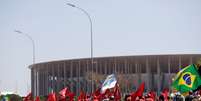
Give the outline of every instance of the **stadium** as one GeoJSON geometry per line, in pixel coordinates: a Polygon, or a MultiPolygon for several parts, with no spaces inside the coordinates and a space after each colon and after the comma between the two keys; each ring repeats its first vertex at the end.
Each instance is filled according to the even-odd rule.
{"type": "Polygon", "coordinates": [[[145,91],[155,90],[159,92],[165,88],[171,88],[171,84],[173,76],[178,72],[181,68],[193,63],[197,63],[197,61],[201,58],[201,54],[172,54],[168,55],[147,55],[125,56],[101,57],[93,57],[93,63],[91,62],[91,58],[74,59],[66,60],[53,61],[35,64],[28,67],[31,69],[31,90],[34,96],[38,95],[43,96],[48,95],[51,91],[58,92],[65,87],[67,87],[73,92],[78,95],[81,89],[82,90],[89,93],[96,90],[101,84],[103,82],[107,75],[111,74],[115,74],[117,78],[122,92],[124,93],[128,93],[137,89],[141,82],[145,82],[145,91]]]}

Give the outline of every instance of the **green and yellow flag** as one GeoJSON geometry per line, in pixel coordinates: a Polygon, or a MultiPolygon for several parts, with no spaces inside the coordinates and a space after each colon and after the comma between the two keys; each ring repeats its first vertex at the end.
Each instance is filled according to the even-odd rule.
{"type": "Polygon", "coordinates": [[[176,77],[173,82],[172,85],[173,87],[182,93],[189,92],[190,90],[194,90],[198,88],[201,84],[201,78],[199,74],[197,69],[193,63],[192,65],[190,65],[184,68],[177,73],[176,77]]]}

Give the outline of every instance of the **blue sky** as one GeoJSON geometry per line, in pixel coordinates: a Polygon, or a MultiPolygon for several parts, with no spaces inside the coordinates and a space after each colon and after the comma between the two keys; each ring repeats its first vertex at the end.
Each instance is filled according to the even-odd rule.
{"type": "Polygon", "coordinates": [[[159,54],[186,54],[191,53],[200,54],[201,46],[200,48],[201,38],[201,0],[67,0],[69,1],[61,0],[0,0],[0,81],[0,91],[17,91],[22,95],[26,94],[29,90],[30,86],[30,71],[27,67],[32,63],[32,48],[30,40],[25,37],[14,32],[15,29],[19,30],[30,35],[35,40],[36,48],[36,63],[41,62],[55,60],[90,57],[90,26],[87,17],[80,10],[65,5],[66,2],[72,3],[86,10],[91,16],[93,24],[94,54],[95,57],[103,56],[130,55],[159,54]]]}

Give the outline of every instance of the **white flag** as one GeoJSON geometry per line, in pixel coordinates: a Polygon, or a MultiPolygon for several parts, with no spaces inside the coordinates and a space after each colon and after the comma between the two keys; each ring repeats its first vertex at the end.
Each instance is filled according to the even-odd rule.
{"type": "Polygon", "coordinates": [[[107,90],[106,89],[114,88],[117,82],[117,80],[114,74],[112,74],[108,76],[107,77],[103,84],[102,85],[101,89],[101,93],[103,93],[107,90]]]}

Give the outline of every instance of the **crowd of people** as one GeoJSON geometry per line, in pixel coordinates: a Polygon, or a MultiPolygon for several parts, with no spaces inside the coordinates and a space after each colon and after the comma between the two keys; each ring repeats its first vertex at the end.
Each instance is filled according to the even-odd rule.
{"type": "MultiPolygon", "coordinates": [[[[199,92],[194,92],[194,93],[191,91],[189,91],[188,94],[182,94],[178,92],[174,93],[169,93],[167,92],[166,94],[163,92],[157,96],[155,95],[154,97],[152,94],[148,93],[143,96],[137,96],[137,97],[133,99],[132,95],[128,94],[129,95],[125,95],[124,100],[125,101],[201,101],[201,96],[199,92]]],[[[109,101],[115,101],[113,100],[106,100],[109,101]]]]}
{"type": "Polygon", "coordinates": [[[45,99],[41,100],[40,97],[35,97],[35,99],[33,100],[33,97],[31,97],[31,93],[25,97],[23,101],[196,101],[201,101],[201,90],[192,91],[192,90],[186,93],[181,93],[177,91],[171,92],[167,89],[165,89],[159,94],[155,93],[157,92],[152,91],[145,93],[144,90],[144,83],[142,83],[138,89],[134,92],[132,92],[128,94],[123,94],[120,92],[118,87],[114,87],[116,88],[106,90],[104,93],[100,93],[100,89],[97,89],[94,93],[89,95],[82,91],[80,92],[79,96],[75,96],[75,94],[74,93],[69,91],[68,88],[65,88],[58,93],[58,94],[51,92],[45,99]]]}

